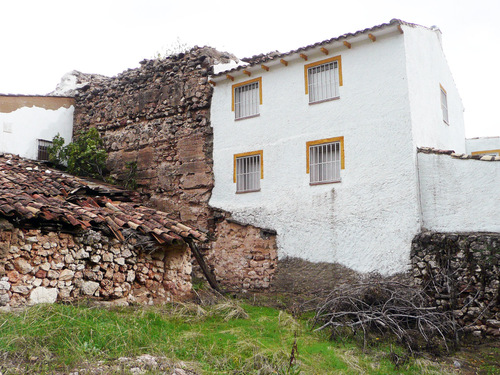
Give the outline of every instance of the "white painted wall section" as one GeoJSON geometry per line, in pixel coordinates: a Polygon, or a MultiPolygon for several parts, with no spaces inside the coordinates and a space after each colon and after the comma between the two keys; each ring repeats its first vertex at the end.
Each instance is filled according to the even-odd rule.
{"type": "Polygon", "coordinates": [[[466,148],[467,154],[472,154],[476,152],[494,151],[497,152],[497,155],[500,155],[500,136],[495,137],[485,137],[466,139],[466,148]]]}
{"type": "Polygon", "coordinates": [[[68,108],[62,107],[54,110],[37,107],[22,107],[12,112],[6,113],[0,113],[0,152],[16,154],[31,159],[37,159],[38,146],[37,139],[51,140],[59,133],[68,143],[71,141],[73,128],[73,119],[74,105],[68,108]]]}
{"type": "Polygon", "coordinates": [[[437,231],[452,232],[456,231],[471,232],[475,231],[492,232],[500,232],[500,194],[498,193],[500,184],[500,161],[485,161],[469,159],[459,159],[446,155],[418,153],[418,159],[423,218],[423,224],[426,229],[437,231]]]}
{"type": "Polygon", "coordinates": [[[429,147],[448,150],[453,150],[459,153],[465,153],[465,131],[463,115],[464,108],[443,51],[441,41],[440,29],[433,30],[420,26],[411,26],[403,25],[408,79],[408,93],[411,106],[411,115],[413,127],[414,143],[416,147],[429,147]],[[447,96],[448,112],[449,120],[447,124],[444,120],[441,108],[440,85],[446,90],[447,96]]]}

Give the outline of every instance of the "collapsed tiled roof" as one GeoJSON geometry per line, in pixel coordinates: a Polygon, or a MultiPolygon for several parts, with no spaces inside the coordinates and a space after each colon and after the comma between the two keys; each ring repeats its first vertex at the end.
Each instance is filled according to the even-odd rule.
{"type": "MultiPolygon", "coordinates": [[[[293,50],[283,53],[279,53],[279,51],[275,51],[265,54],[255,55],[251,57],[240,59],[243,61],[251,65],[263,64],[271,60],[281,59],[291,55],[303,52],[338,41],[345,40],[359,35],[368,33],[391,26],[400,25],[405,25],[415,27],[419,26],[419,25],[403,21],[399,19],[392,19],[390,22],[381,24],[351,33],[347,33],[336,37],[325,40],[293,50]]],[[[232,72],[240,70],[245,68],[245,66],[238,66],[238,67],[224,71],[219,72],[213,75],[213,77],[221,76],[232,72]]]]}
{"type": "Polygon", "coordinates": [[[124,233],[133,233],[137,235],[149,235],[161,244],[195,239],[202,241],[206,240],[206,235],[173,219],[166,213],[142,206],[138,194],[108,185],[87,181],[47,167],[43,164],[14,156],[0,154],[0,216],[23,225],[54,226],[64,229],[81,230],[94,229],[113,233],[115,237],[122,241],[126,238],[124,233]]]}

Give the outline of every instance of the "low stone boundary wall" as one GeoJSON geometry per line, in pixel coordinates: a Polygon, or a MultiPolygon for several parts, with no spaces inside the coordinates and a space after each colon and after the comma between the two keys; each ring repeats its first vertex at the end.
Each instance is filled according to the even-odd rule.
{"type": "Polygon", "coordinates": [[[167,301],[174,297],[179,298],[191,293],[191,273],[190,252],[186,245],[168,246],[159,246],[152,252],[141,250],[134,238],[124,244],[99,232],[90,231],[80,235],[53,232],[43,233],[39,229],[22,230],[8,226],[3,222],[0,231],[0,306],[7,305],[13,307],[43,302],[54,302],[58,300],[75,300],[82,297],[98,297],[102,299],[123,299],[128,302],[149,303],[167,301]]]}
{"type": "Polygon", "coordinates": [[[412,244],[411,258],[415,281],[426,289],[433,299],[436,306],[444,310],[452,310],[459,324],[478,336],[485,334],[496,336],[500,336],[500,233],[447,233],[423,232],[415,237],[412,244]]]}

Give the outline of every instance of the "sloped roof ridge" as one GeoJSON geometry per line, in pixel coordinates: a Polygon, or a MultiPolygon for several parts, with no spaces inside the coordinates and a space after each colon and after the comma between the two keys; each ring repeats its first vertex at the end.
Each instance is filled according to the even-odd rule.
{"type": "MultiPolygon", "coordinates": [[[[283,53],[279,53],[279,51],[273,51],[268,53],[256,55],[250,57],[242,58],[241,61],[247,62],[251,65],[261,64],[271,60],[284,58],[284,57],[301,52],[337,41],[373,31],[395,25],[403,25],[411,27],[422,27],[428,29],[427,27],[412,23],[407,22],[400,19],[393,18],[388,23],[384,23],[350,33],[346,33],[339,36],[328,39],[293,50],[283,53]]],[[[215,77],[219,76],[242,69],[244,67],[240,66],[212,75],[215,77]]]]}
{"type": "Polygon", "coordinates": [[[500,161],[500,156],[486,155],[472,155],[464,153],[457,153],[453,150],[445,150],[437,149],[430,147],[417,147],[417,152],[420,153],[430,154],[447,155],[451,156],[451,157],[464,160],[471,159],[483,161],[500,161]]]}

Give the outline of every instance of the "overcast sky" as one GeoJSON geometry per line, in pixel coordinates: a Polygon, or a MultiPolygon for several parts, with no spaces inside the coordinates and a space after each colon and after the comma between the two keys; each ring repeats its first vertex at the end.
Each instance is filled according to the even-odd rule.
{"type": "Polygon", "coordinates": [[[83,1],[63,0],[0,0],[0,93],[27,94],[45,94],[53,90],[63,74],[72,70],[113,76],[126,69],[137,67],[139,62],[175,45],[178,40],[187,45],[207,45],[244,57],[276,50],[283,52],[347,33],[384,23],[396,18],[426,26],[436,25],[442,30],[444,49],[465,107],[466,137],[500,136],[500,118],[495,109],[500,103],[500,31],[500,0],[353,0],[349,1],[319,0],[309,2],[261,0],[246,1],[214,0],[209,1],[193,0],[87,0],[83,1]]]}

